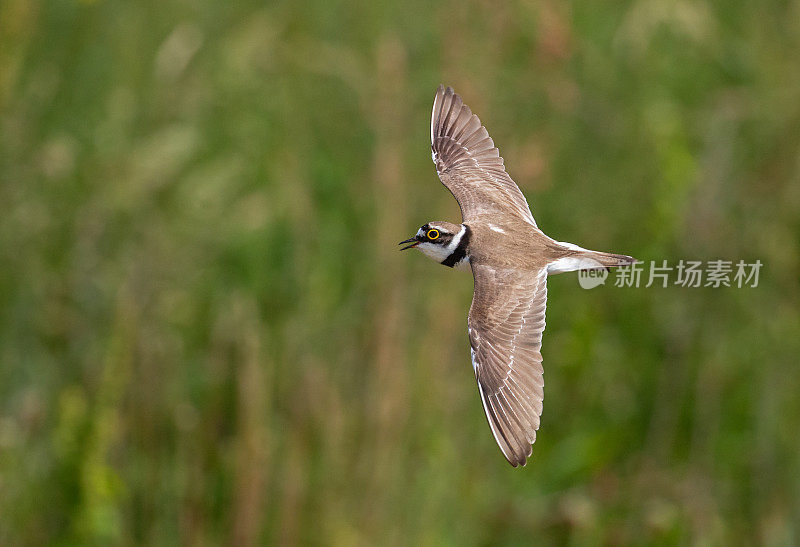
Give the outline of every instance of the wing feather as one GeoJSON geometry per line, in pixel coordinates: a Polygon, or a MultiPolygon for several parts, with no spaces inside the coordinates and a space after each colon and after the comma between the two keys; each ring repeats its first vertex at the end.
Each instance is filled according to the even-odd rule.
{"type": "Polygon", "coordinates": [[[463,221],[467,222],[482,214],[501,212],[518,216],[535,227],[536,223],[524,196],[505,169],[504,162],[487,131],[481,124],[480,120],[451,88],[440,85],[437,91],[432,111],[431,124],[432,157],[441,181],[451,192],[458,202],[462,212],[463,221]]]}
{"type": "Polygon", "coordinates": [[[544,385],[541,349],[542,333],[545,327],[546,289],[547,270],[543,269],[535,274],[514,270],[498,270],[486,265],[474,264],[473,269],[475,280],[475,292],[469,316],[469,330],[472,360],[483,405],[492,433],[502,452],[512,466],[524,465],[531,453],[540,421],[544,392],[544,385]]]}

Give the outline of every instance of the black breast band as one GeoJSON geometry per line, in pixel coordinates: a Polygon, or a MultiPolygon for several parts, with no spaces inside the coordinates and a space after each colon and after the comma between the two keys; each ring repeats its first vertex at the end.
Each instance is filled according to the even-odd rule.
{"type": "Polygon", "coordinates": [[[466,257],[466,249],[469,243],[471,232],[470,227],[464,224],[465,231],[461,238],[457,247],[441,264],[452,268],[459,262],[466,257]]]}

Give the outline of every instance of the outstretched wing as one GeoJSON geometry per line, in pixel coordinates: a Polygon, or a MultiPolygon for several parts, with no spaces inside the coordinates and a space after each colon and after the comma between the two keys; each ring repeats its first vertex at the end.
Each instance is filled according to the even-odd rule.
{"type": "Polygon", "coordinates": [[[543,400],[543,373],[541,349],[542,334],[545,326],[546,288],[547,271],[543,268],[537,274],[505,269],[497,270],[487,265],[473,265],[475,288],[468,322],[472,361],[483,406],[494,437],[504,455],[512,466],[524,465],[531,453],[539,426],[543,400]]]}
{"type": "Polygon", "coordinates": [[[480,120],[451,88],[440,85],[437,90],[432,112],[431,129],[432,157],[441,181],[451,192],[458,202],[462,212],[463,221],[467,222],[482,214],[501,212],[518,216],[532,225],[536,224],[525,197],[505,170],[504,162],[487,131],[481,124],[480,120]]]}

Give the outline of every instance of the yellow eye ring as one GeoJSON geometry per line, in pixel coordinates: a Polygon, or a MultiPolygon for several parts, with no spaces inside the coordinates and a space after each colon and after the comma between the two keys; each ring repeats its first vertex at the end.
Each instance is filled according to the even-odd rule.
{"type": "Polygon", "coordinates": [[[437,239],[440,235],[439,231],[435,229],[432,229],[428,230],[427,235],[428,239],[433,240],[437,239]]]}

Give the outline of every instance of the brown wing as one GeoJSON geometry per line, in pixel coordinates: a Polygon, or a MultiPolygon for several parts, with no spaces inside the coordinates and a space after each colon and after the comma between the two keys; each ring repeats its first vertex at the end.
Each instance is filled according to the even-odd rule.
{"type": "Polygon", "coordinates": [[[487,131],[480,121],[452,88],[439,85],[433,105],[431,124],[432,157],[441,181],[452,193],[460,205],[464,223],[484,213],[503,212],[521,217],[524,221],[537,226],[523,194],[505,170],[504,162],[487,131]]]}
{"type": "Polygon", "coordinates": [[[545,323],[547,269],[540,270],[537,274],[512,270],[496,270],[486,265],[473,265],[475,288],[468,322],[472,361],[484,409],[494,437],[503,453],[512,466],[524,465],[530,455],[539,425],[543,399],[543,372],[541,351],[541,341],[545,323]]]}

